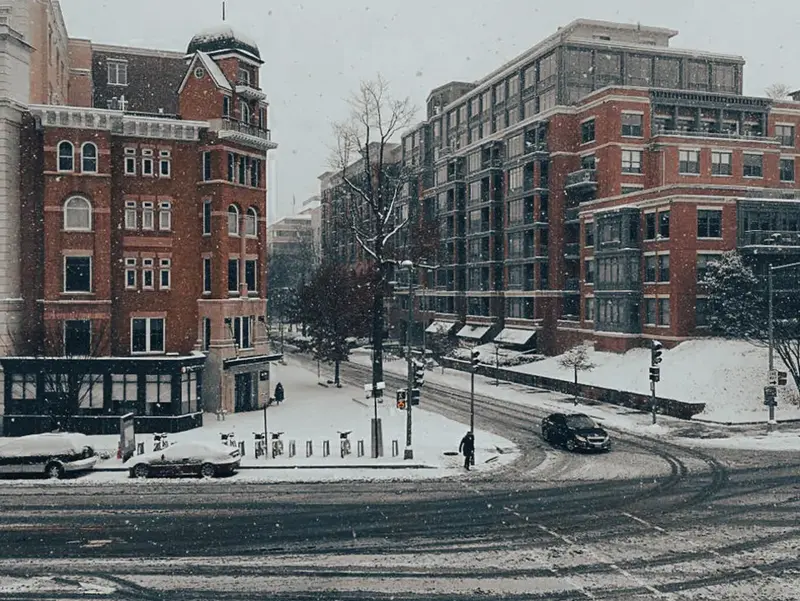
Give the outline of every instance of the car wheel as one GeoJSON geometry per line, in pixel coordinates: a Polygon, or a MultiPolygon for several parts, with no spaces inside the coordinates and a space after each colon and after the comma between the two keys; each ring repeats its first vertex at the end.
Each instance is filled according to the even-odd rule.
{"type": "Polygon", "coordinates": [[[149,467],[145,464],[137,464],[133,470],[133,476],[137,478],[144,479],[149,477],[150,471],[149,467]]]}
{"type": "Polygon", "coordinates": [[[551,443],[551,435],[550,430],[546,428],[542,430],[542,437],[546,442],[551,443]]]}
{"type": "Polygon", "coordinates": [[[206,478],[210,478],[214,477],[216,473],[216,469],[214,465],[209,463],[204,463],[201,467],[200,473],[202,477],[206,478]]]}
{"type": "Polygon", "coordinates": [[[566,445],[566,449],[571,452],[576,450],[576,444],[574,440],[570,438],[570,439],[567,440],[566,445]]]}
{"type": "Polygon", "coordinates": [[[56,462],[51,462],[46,466],[45,471],[46,476],[51,479],[62,479],[64,476],[64,469],[62,465],[56,462]]]}

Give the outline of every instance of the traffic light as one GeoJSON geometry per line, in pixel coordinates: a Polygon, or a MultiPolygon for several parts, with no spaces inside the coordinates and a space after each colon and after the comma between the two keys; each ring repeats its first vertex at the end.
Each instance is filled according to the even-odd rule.
{"type": "Polygon", "coordinates": [[[662,358],[663,346],[661,342],[653,339],[651,347],[651,365],[656,366],[662,362],[662,358]]]}
{"type": "Polygon", "coordinates": [[[778,371],[777,374],[777,385],[782,386],[787,386],[788,376],[787,372],[782,371],[778,371]]]}
{"type": "Polygon", "coordinates": [[[660,368],[658,367],[650,367],[649,370],[650,381],[655,382],[659,382],[660,380],[660,368]]]}
{"type": "Polygon", "coordinates": [[[471,367],[473,371],[476,370],[480,363],[480,354],[478,350],[472,350],[471,353],[471,367]]]}
{"type": "Polygon", "coordinates": [[[413,388],[411,392],[411,405],[414,406],[418,406],[420,402],[420,390],[417,388],[413,388]]]}
{"type": "Polygon", "coordinates": [[[396,390],[396,407],[401,410],[406,408],[407,391],[405,389],[401,390],[396,390]]]}

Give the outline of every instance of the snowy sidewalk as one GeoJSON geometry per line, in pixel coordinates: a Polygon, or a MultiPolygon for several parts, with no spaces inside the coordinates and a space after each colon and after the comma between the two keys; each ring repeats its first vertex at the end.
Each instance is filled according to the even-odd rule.
{"type": "MultiPolygon", "coordinates": [[[[412,412],[414,460],[403,460],[406,434],[406,412],[396,409],[393,397],[388,395],[378,407],[378,417],[382,419],[384,457],[371,459],[370,436],[371,419],[374,415],[373,401],[366,399],[363,390],[346,385],[341,388],[319,386],[316,374],[301,367],[298,362],[288,358],[287,365],[273,364],[271,376],[273,385],[280,381],[285,389],[286,401],[266,409],[268,432],[283,432],[284,454],[276,458],[254,457],[254,432],[264,431],[264,410],[229,415],[222,422],[213,414],[205,414],[203,428],[169,435],[170,442],[192,441],[220,444],[221,433],[233,433],[238,441],[245,441],[245,455],[242,461],[243,469],[235,478],[268,480],[390,478],[414,479],[435,478],[462,473],[463,457],[453,455],[468,427],[439,415],[415,407],[412,412]],[[340,431],[350,431],[351,454],[341,458],[339,436],[340,431]],[[296,457],[288,457],[290,440],[295,442],[296,457]],[[331,455],[323,457],[323,444],[327,440],[331,455]],[[358,442],[363,440],[364,456],[358,457],[358,442]],[[306,456],[307,440],[312,443],[312,455],[306,456]],[[395,440],[398,456],[391,456],[395,440]]],[[[507,465],[519,456],[516,446],[508,440],[486,432],[477,432],[478,457],[490,461],[475,466],[478,473],[507,465]]],[[[116,453],[118,436],[94,436],[93,440],[97,449],[116,453]]],[[[102,471],[122,469],[121,461],[114,458],[99,463],[97,467],[102,471]]],[[[152,450],[153,435],[137,435],[137,442],[145,442],[145,452],[152,450]]],[[[90,478],[111,479],[112,475],[100,472],[90,478]]]]}
{"type": "MultiPolygon", "coordinates": [[[[571,396],[560,393],[547,391],[502,381],[496,386],[493,378],[475,376],[475,394],[554,412],[585,413],[610,428],[649,437],[667,440],[679,444],[696,447],[775,451],[800,451],[800,426],[796,424],[778,424],[776,432],[766,433],[767,423],[729,426],[681,419],[661,415],[657,415],[657,424],[653,425],[651,415],[625,407],[597,402],[580,402],[575,406],[571,396]]],[[[437,368],[426,372],[426,381],[466,392],[470,390],[470,373],[454,370],[437,368]]],[[[405,361],[387,359],[383,368],[389,373],[404,377],[407,368],[405,361]]],[[[369,355],[355,351],[350,358],[351,363],[369,366],[369,355]]],[[[754,408],[751,413],[766,416],[766,408],[762,407],[758,414],[754,408]]],[[[785,415],[792,410],[784,410],[785,415]]]]}

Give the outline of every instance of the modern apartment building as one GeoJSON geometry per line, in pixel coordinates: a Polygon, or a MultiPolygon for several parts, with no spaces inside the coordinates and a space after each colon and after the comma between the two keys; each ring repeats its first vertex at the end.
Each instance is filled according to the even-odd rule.
{"type": "MultiPolygon", "coordinates": [[[[582,339],[595,338],[600,348],[622,350],[653,337],[672,344],[705,333],[704,292],[696,283],[708,261],[721,252],[738,248],[765,263],[800,256],[800,201],[797,130],[800,126],[800,102],[742,96],[743,57],[672,48],[669,42],[678,32],[662,28],[577,20],[475,83],[451,82],[432,91],[427,101],[427,120],[403,135],[403,163],[412,176],[403,202],[417,218],[438,225],[441,241],[436,272],[421,279],[414,332],[457,330],[458,337],[473,341],[497,340],[517,344],[535,344],[546,353],[560,352],[582,339]]],[[[406,311],[394,311],[393,318],[404,321],[406,311]]]]}
{"type": "Polygon", "coordinates": [[[260,83],[261,56],[257,46],[225,25],[196,35],[183,53],[94,45],[85,40],[71,40],[69,98],[83,101],[80,105],[32,104],[24,106],[19,144],[21,160],[19,246],[21,257],[8,268],[20,265],[26,274],[21,286],[23,336],[16,339],[16,355],[0,358],[5,375],[4,410],[5,433],[21,434],[49,427],[48,408],[55,396],[65,394],[54,374],[87,373],[72,426],[88,432],[114,432],[123,413],[136,412],[139,431],[176,431],[202,424],[202,410],[241,411],[263,406],[269,395],[269,354],[266,325],[266,156],[274,148],[267,122],[268,104],[260,83]]]}

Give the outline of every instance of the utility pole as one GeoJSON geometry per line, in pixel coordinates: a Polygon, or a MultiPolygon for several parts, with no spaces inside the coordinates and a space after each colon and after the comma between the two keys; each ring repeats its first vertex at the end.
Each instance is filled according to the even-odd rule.
{"type": "Polygon", "coordinates": [[[414,284],[413,280],[414,268],[413,264],[410,260],[406,260],[401,263],[401,267],[406,268],[408,275],[408,318],[406,331],[407,355],[407,388],[406,411],[407,415],[406,424],[406,445],[404,453],[404,459],[409,460],[413,459],[412,437],[412,393],[414,381],[414,375],[412,353],[412,340],[414,313],[414,284]]]}
{"type": "MultiPolygon", "coordinates": [[[[470,433],[472,434],[474,442],[474,421],[475,413],[474,409],[475,389],[475,373],[480,362],[480,352],[474,349],[471,352],[471,378],[470,401],[470,433]]],[[[474,465],[475,457],[474,449],[471,460],[471,465],[474,465]]]]}

